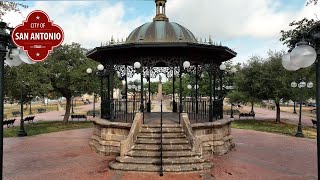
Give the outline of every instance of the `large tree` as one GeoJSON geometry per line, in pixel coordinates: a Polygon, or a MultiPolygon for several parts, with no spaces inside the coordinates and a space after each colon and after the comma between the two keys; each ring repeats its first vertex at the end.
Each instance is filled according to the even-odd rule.
{"type": "Polygon", "coordinates": [[[29,7],[25,5],[20,3],[9,1],[0,1],[0,20],[2,20],[2,17],[7,13],[12,11],[17,12],[21,14],[21,12],[20,8],[25,8],[29,7]]]}

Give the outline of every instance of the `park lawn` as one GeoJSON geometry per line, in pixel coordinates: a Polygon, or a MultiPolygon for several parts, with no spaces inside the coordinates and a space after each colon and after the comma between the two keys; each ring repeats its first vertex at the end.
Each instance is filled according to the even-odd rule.
{"type": "MultiPolygon", "coordinates": [[[[76,121],[70,122],[67,124],[65,124],[61,121],[37,121],[39,122],[31,123],[25,123],[25,130],[29,136],[37,135],[42,134],[67,130],[78,129],[84,128],[88,128],[92,127],[92,122],[90,121],[76,121]]],[[[19,126],[14,126],[16,127],[4,128],[4,137],[17,137],[17,134],[19,130],[19,126]]]]}
{"type": "MultiPolygon", "coordinates": [[[[277,123],[273,121],[250,120],[249,120],[236,120],[231,123],[231,127],[233,128],[242,129],[252,130],[266,132],[286,135],[295,136],[297,129],[297,125],[282,123],[277,123]]],[[[315,139],[316,137],[316,130],[315,128],[307,127],[303,127],[302,129],[305,136],[307,138],[315,139]]]]}

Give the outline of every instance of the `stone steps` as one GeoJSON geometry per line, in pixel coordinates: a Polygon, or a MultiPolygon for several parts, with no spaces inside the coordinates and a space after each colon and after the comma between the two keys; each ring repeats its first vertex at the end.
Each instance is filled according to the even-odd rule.
{"type": "MultiPolygon", "coordinates": [[[[116,158],[116,161],[120,163],[137,164],[157,164],[159,165],[161,160],[159,159],[161,158],[143,157],[131,157],[129,156],[121,157],[120,156],[116,158]]],[[[181,164],[202,163],[206,161],[198,157],[183,157],[175,158],[169,157],[171,158],[163,158],[163,164],[181,164]]]]}
{"type": "MultiPolygon", "coordinates": [[[[141,128],[140,132],[145,133],[159,133],[161,132],[161,128],[159,127],[145,127],[141,128]]],[[[163,129],[162,127],[162,132],[165,133],[181,133],[183,132],[182,128],[178,127],[164,127],[163,129]]]]}
{"type": "MultiPolygon", "coordinates": [[[[178,150],[176,151],[163,151],[163,157],[188,157],[201,156],[201,154],[199,154],[195,153],[190,150],[178,150]]],[[[128,156],[137,157],[159,157],[160,159],[160,151],[156,151],[138,150],[130,150],[127,154],[128,156]]]]}
{"type": "MultiPolygon", "coordinates": [[[[157,139],[161,137],[161,133],[139,133],[138,138],[157,138],[157,139]]],[[[186,137],[185,134],[181,133],[163,133],[162,137],[165,138],[184,138],[186,137]]]]}
{"type": "MultiPolygon", "coordinates": [[[[163,124],[163,128],[181,128],[181,125],[179,124],[163,124]]],[[[159,128],[162,126],[159,124],[152,124],[148,125],[144,124],[141,126],[144,128],[159,128]]]]}
{"type": "MultiPolygon", "coordinates": [[[[139,138],[134,142],[137,144],[160,144],[161,142],[160,138],[158,139],[143,138],[139,138]]],[[[165,144],[188,144],[188,142],[186,138],[176,138],[174,139],[162,139],[162,143],[165,144]]]]}
{"type": "MultiPolygon", "coordinates": [[[[121,157],[117,157],[116,160],[110,163],[110,167],[117,170],[134,171],[159,172],[160,170],[161,154],[160,150],[161,136],[161,130],[159,124],[147,125],[143,124],[141,129],[138,135],[134,145],[131,149],[125,156],[121,157]]],[[[211,167],[211,165],[201,158],[201,153],[196,153],[192,151],[186,136],[183,132],[181,125],[177,124],[164,124],[163,127],[162,141],[163,153],[163,171],[168,172],[173,172],[196,171],[207,169],[211,167]]]]}
{"type": "MultiPolygon", "coordinates": [[[[191,150],[191,147],[187,144],[172,144],[170,145],[167,144],[163,145],[163,151],[169,151],[186,150],[191,150]]],[[[131,149],[134,150],[143,150],[156,151],[160,151],[160,144],[137,144],[131,149]]]]}
{"type": "MultiPolygon", "coordinates": [[[[113,169],[117,170],[134,171],[157,172],[161,171],[160,170],[160,166],[156,164],[132,164],[120,163],[116,161],[112,161],[109,166],[113,169]]],[[[207,163],[199,163],[195,164],[171,164],[163,165],[163,171],[166,172],[179,172],[198,171],[204,170],[210,168],[211,168],[211,164],[207,163]]]]}

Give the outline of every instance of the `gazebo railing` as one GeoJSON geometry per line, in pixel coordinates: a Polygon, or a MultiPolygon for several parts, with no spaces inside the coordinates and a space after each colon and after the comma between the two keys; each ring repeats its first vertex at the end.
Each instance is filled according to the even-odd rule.
{"type": "MultiPolygon", "coordinates": [[[[210,102],[208,99],[202,98],[196,100],[195,98],[186,97],[186,98],[182,100],[183,110],[184,113],[187,113],[191,122],[192,123],[209,122],[210,120],[210,102]]],[[[214,100],[212,103],[212,111],[213,109],[212,116],[212,120],[214,121],[223,117],[221,115],[223,110],[222,104],[222,100],[214,100]]],[[[178,98],[177,98],[175,100],[177,103],[178,108],[180,102],[178,98]]]]}
{"type": "Polygon", "coordinates": [[[134,119],[135,114],[138,112],[139,112],[140,106],[140,101],[132,101],[118,100],[114,100],[114,105],[113,112],[114,116],[112,121],[132,123],[134,119]]]}

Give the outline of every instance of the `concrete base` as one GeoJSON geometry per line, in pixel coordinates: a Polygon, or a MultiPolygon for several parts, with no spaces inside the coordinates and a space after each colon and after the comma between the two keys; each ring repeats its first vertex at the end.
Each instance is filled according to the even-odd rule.
{"type": "Polygon", "coordinates": [[[125,139],[126,139],[129,133],[131,127],[131,123],[130,123],[111,122],[104,119],[99,119],[97,118],[93,120],[94,127],[93,134],[89,143],[89,146],[99,154],[104,155],[119,155],[120,153],[120,142],[125,139]]]}

